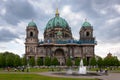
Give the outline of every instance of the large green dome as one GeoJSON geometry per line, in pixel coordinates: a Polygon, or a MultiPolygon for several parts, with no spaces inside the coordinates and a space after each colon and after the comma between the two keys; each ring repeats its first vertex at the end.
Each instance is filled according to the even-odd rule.
{"type": "Polygon", "coordinates": [[[47,24],[45,29],[48,29],[56,27],[66,28],[69,27],[69,26],[66,20],[60,17],[58,11],[56,11],[55,17],[49,20],[47,24]]]}
{"type": "Polygon", "coordinates": [[[64,28],[68,27],[68,24],[66,20],[58,16],[55,16],[55,17],[49,20],[46,26],[46,29],[53,28],[58,26],[64,28]]]}
{"type": "Polygon", "coordinates": [[[32,21],[28,23],[28,27],[37,27],[35,22],[32,21]]]}

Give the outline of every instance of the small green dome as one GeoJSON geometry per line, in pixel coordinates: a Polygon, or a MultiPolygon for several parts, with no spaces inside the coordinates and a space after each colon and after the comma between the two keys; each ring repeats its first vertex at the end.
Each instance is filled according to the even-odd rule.
{"type": "Polygon", "coordinates": [[[58,26],[62,28],[64,28],[69,27],[69,26],[66,20],[60,17],[58,16],[60,15],[56,16],[48,21],[48,22],[45,29],[48,29],[53,28],[58,26]]]}
{"type": "Polygon", "coordinates": [[[89,22],[85,21],[82,26],[85,27],[91,27],[91,24],[89,22]]]}
{"type": "Polygon", "coordinates": [[[37,27],[35,22],[32,21],[28,23],[28,27],[37,27]]]}

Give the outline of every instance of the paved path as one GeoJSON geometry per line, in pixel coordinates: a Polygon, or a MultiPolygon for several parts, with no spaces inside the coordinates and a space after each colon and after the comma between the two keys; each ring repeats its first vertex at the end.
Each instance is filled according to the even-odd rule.
{"type": "Polygon", "coordinates": [[[97,78],[101,80],[120,80],[120,73],[109,73],[109,75],[97,76],[71,76],[61,75],[53,74],[53,72],[42,72],[37,74],[48,76],[56,77],[60,77],[73,78],[97,78]]]}

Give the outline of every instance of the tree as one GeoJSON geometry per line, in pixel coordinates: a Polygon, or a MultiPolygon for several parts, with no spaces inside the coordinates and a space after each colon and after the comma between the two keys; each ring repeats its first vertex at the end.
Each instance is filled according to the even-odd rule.
{"type": "Polygon", "coordinates": [[[21,64],[24,65],[22,64],[26,65],[26,60],[25,56],[21,58],[20,57],[20,56],[10,52],[2,52],[4,53],[0,53],[0,67],[9,67],[7,66],[12,67],[22,66],[21,65],[21,64]]]}
{"type": "Polygon", "coordinates": [[[105,57],[104,60],[104,66],[108,66],[108,67],[113,65],[112,57],[105,57]]]}
{"type": "Polygon", "coordinates": [[[15,55],[14,63],[14,67],[21,66],[21,60],[19,55],[15,55]]]}
{"type": "Polygon", "coordinates": [[[104,65],[109,67],[112,66],[119,66],[119,61],[117,57],[113,56],[109,57],[105,57],[104,60],[104,65]]]}
{"type": "Polygon", "coordinates": [[[87,67],[88,63],[86,58],[83,58],[83,63],[85,67],[86,65],[87,67]]]}
{"type": "Polygon", "coordinates": [[[23,65],[27,65],[27,60],[25,56],[24,55],[21,59],[21,64],[23,65]]]}
{"type": "Polygon", "coordinates": [[[29,58],[29,63],[31,66],[35,66],[35,58],[32,56],[33,57],[29,58]]]}
{"type": "Polygon", "coordinates": [[[114,61],[114,66],[118,66],[116,67],[120,66],[120,64],[118,59],[115,55],[114,59],[113,63],[114,61]]]}
{"type": "Polygon", "coordinates": [[[75,65],[78,66],[80,65],[80,58],[76,58],[75,61],[75,65]]]}
{"type": "Polygon", "coordinates": [[[13,67],[14,65],[14,61],[15,57],[13,53],[8,53],[6,56],[6,66],[13,67]]]}
{"type": "Polygon", "coordinates": [[[97,62],[96,63],[96,59],[97,58],[93,57],[90,59],[90,65],[92,66],[96,66],[97,62]]]}
{"type": "Polygon", "coordinates": [[[4,58],[4,57],[2,53],[0,53],[0,67],[4,67],[4,61],[5,63],[4,58]]]}
{"type": "Polygon", "coordinates": [[[103,65],[104,65],[103,60],[101,57],[98,57],[97,64],[100,69],[103,65]]]}
{"type": "Polygon", "coordinates": [[[58,59],[55,57],[54,57],[51,62],[53,64],[51,65],[57,66],[55,65],[59,65],[58,59]]]}
{"type": "Polygon", "coordinates": [[[47,56],[46,55],[44,65],[46,66],[50,66],[51,64],[51,59],[47,56]]]}
{"type": "Polygon", "coordinates": [[[68,66],[72,66],[72,61],[69,57],[66,62],[67,67],[68,66]]]}
{"type": "Polygon", "coordinates": [[[38,66],[42,66],[43,64],[43,59],[40,58],[40,56],[37,60],[37,64],[38,66]]]}

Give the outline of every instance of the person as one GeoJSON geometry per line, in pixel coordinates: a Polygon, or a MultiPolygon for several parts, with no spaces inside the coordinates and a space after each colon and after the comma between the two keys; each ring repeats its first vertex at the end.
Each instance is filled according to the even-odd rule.
{"type": "Polygon", "coordinates": [[[17,70],[15,67],[14,71],[16,72],[17,70]]]}
{"type": "Polygon", "coordinates": [[[24,65],[22,68],[22,72],[24,72],[24,65]]]}
{"type": "Polygon", "coordinates": [[[7,67],[8,72],[10,69],[10,67],[7,67]]]}
{"type": "Polygon", "coordinates": [[[108,72],[107,67],[105,70],[105,74],[109,73],[108,72]]]}

